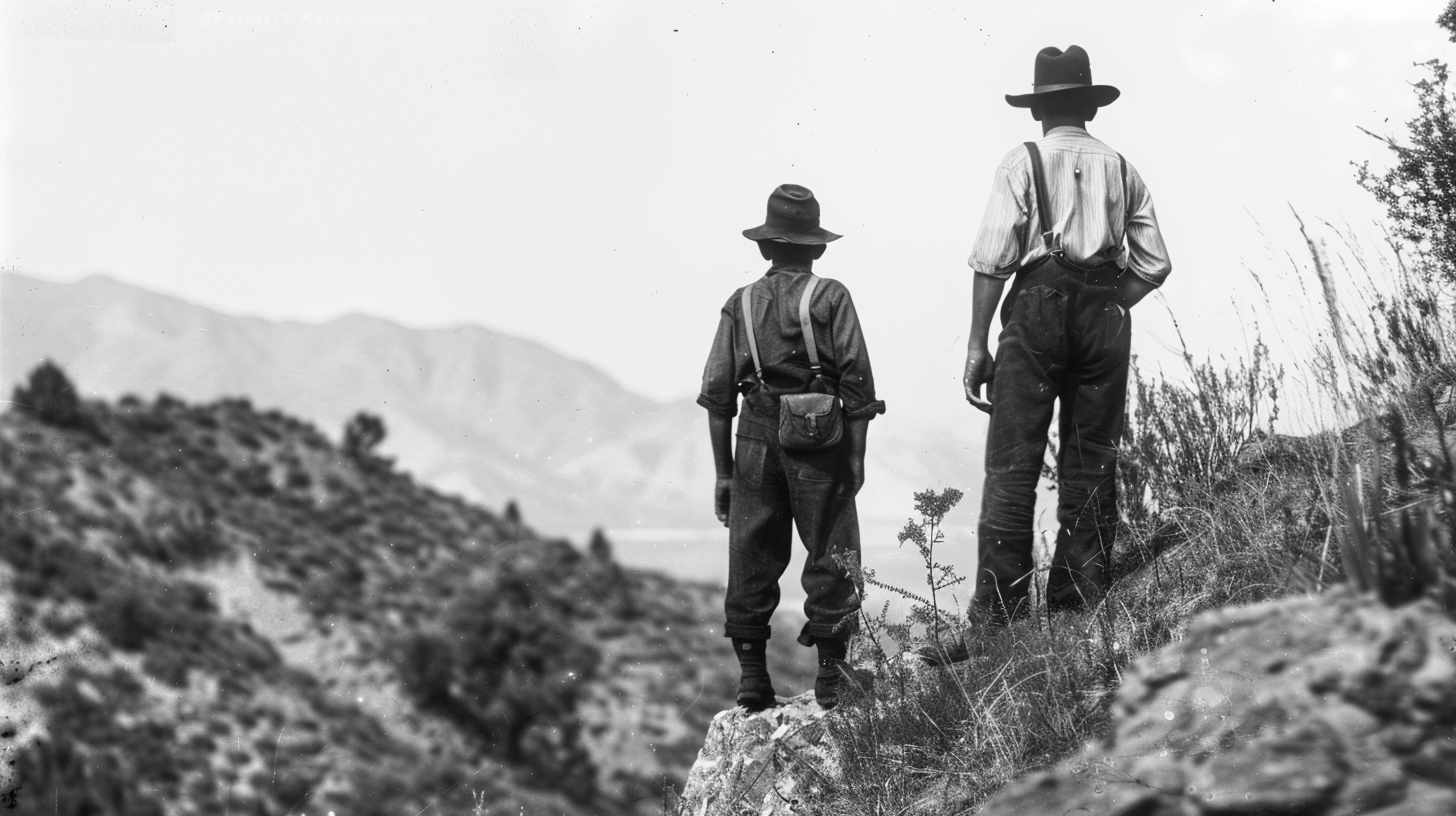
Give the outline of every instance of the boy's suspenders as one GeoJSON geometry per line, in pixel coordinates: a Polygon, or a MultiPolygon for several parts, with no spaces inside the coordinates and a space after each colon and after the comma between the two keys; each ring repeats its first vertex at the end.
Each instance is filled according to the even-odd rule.
{"type": "MultiPolygon", "coordinates": [[[[1056,256],[1065,261],[1065,249],[1054,242],[1050,218],[1047,208],[1051,200],[1047,190],[1044,168],[1038,146],[1035,141],[1027,141],[1025,146],[1029,155],[1033,178],[1033,194],[1036,199],[1041,235],[1050,255],[1056,256]]],[[[1122,196],[1124,211],[1123,238],[1125,238],[1128,205],[1127,196],[1127,164],[1124,156],[1118,153],[1122,186],[1122,196]]]]}
{"type": "MultiPolygon", "coordinates": [[[[799,318],[811,367],[815,377],[823,381],[822,367],[813,330],[810,312],[811,299],[820,279],[811,272],[799,303],[799,318]]],[[[762,365],[755,337],[751,304],[751,293],[755,284],[751,283],[742,290],[741,300],[742,310],[748,342],[759,384],[767,388],[763,378],[762,365]]]]}

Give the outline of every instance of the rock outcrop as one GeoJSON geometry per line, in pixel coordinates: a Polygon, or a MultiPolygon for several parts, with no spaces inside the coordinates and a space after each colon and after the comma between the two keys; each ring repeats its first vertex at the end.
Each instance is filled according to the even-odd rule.
{"type": "Polygon", "coordinates": [[[722,711],[712,721],[702,751],[691,769],[678,812],[682,816],[739,816],[746,813],[762,816],[786,816],[798,812],[799,801],[813,795],[815,786],[832,783],[823,771],[833,766],[833,749],[822,720],[827,713],[818,706],[812,691],[789,699],[781,698],[777,707],[754,713],[741,708],[722,711]]]}
{"type": "Polygon", "coordinates": [[[1218,814],[1378,814],[1385,816],[1456,814],[1456,624],[1428,601],[1393,609],[1343,588],[1325,594],[1216,611],[1194,620],[1185,639],[1133,664],[1114,702],[1114,730],[1105,742],[1050,770],[1018,781],[987,802],[979,812],[988,815],[1073,813],[1088,816],[1200,816],[1218,814]]]}
{"type": "MultiPolygon", "coordinates": [[[[1391,609],[1367,594],[1340,587],[1327,593],[1214,611],[1197,617],[1182,640],[1138,660],[1127,670],[1114,700],[1112,734],[1075,757],[1010,784],[975,811],[986,816],[1223,816],[1267,814],[1310,816],[1456,816],[1456,622],[1429,600],[1391,609]]],[[[684,794],[677,816],[814,813],[815,790],[835,786],[836,755],[824,714],[807,694],[766,712],[726,711],[715,717],[684,794]]],[[[913,812],[949,816],[971,811],[931,793],[913,812]]]]}

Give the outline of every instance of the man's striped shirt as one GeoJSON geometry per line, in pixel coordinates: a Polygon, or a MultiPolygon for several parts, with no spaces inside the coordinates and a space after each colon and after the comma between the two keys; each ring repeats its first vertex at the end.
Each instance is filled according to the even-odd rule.
{"type": "MultiPolygon", "coordinates": [[[[1126,164],[1125,178],[1119,154],[1078,127],[1057,127],[1038,142],[1046,179],[1049,219],[1054,242],[1059,242],[1070,260],[1091,266],[1110,260],[1159,286],[1172,270],[1148,190],[1132,164],[1126,164]]],[[[1050,251],[1041,233],[1029,153],[1023,144],[1008,153],[999,166],[969,263],[979,273],[1004,279],[1050,251]]]]}

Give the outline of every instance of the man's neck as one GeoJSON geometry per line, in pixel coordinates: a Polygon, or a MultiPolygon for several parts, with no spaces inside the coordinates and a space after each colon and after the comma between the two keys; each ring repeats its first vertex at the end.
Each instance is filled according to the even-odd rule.
{"type": "Polygon", "coordinates": [[[1052,116],[1043,119],[1041,122],[1043,129],[1043,136],[1049,134],[1051,130],[1060,127],[1074,127],[1086,131],[1086,120],[1078,117],[1070,116],[1052,116]]]}

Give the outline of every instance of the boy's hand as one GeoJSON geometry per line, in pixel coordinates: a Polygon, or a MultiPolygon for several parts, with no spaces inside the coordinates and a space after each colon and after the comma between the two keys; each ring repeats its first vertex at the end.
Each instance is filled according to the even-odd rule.
{"type": "Polygon", "coordinates": [[[733,480],[731,476],[717,476],[715,484],[714,504],[716,517],[725,527],[729,527],[729,514],[733,480]]]}
{"type": "Polygon", "coordinates": [[[848,464],[850,477],[850,482],[851,496],[856,496],[863,486],[865,479],[865,473],[864,462],[862,456],[850,456],[848,464]]]}
{"type": "Polygon", "coordinates": [[[981,399],[981,389],[983,385],[987,386],[987,396],[989,397],[990,386],[994,379],[994,359],[987,348],[981,347],[972,347],[968,352],[963,381],[966,398],[973,407],[990,414],[992,405],[989,399],[981,399]]]}

